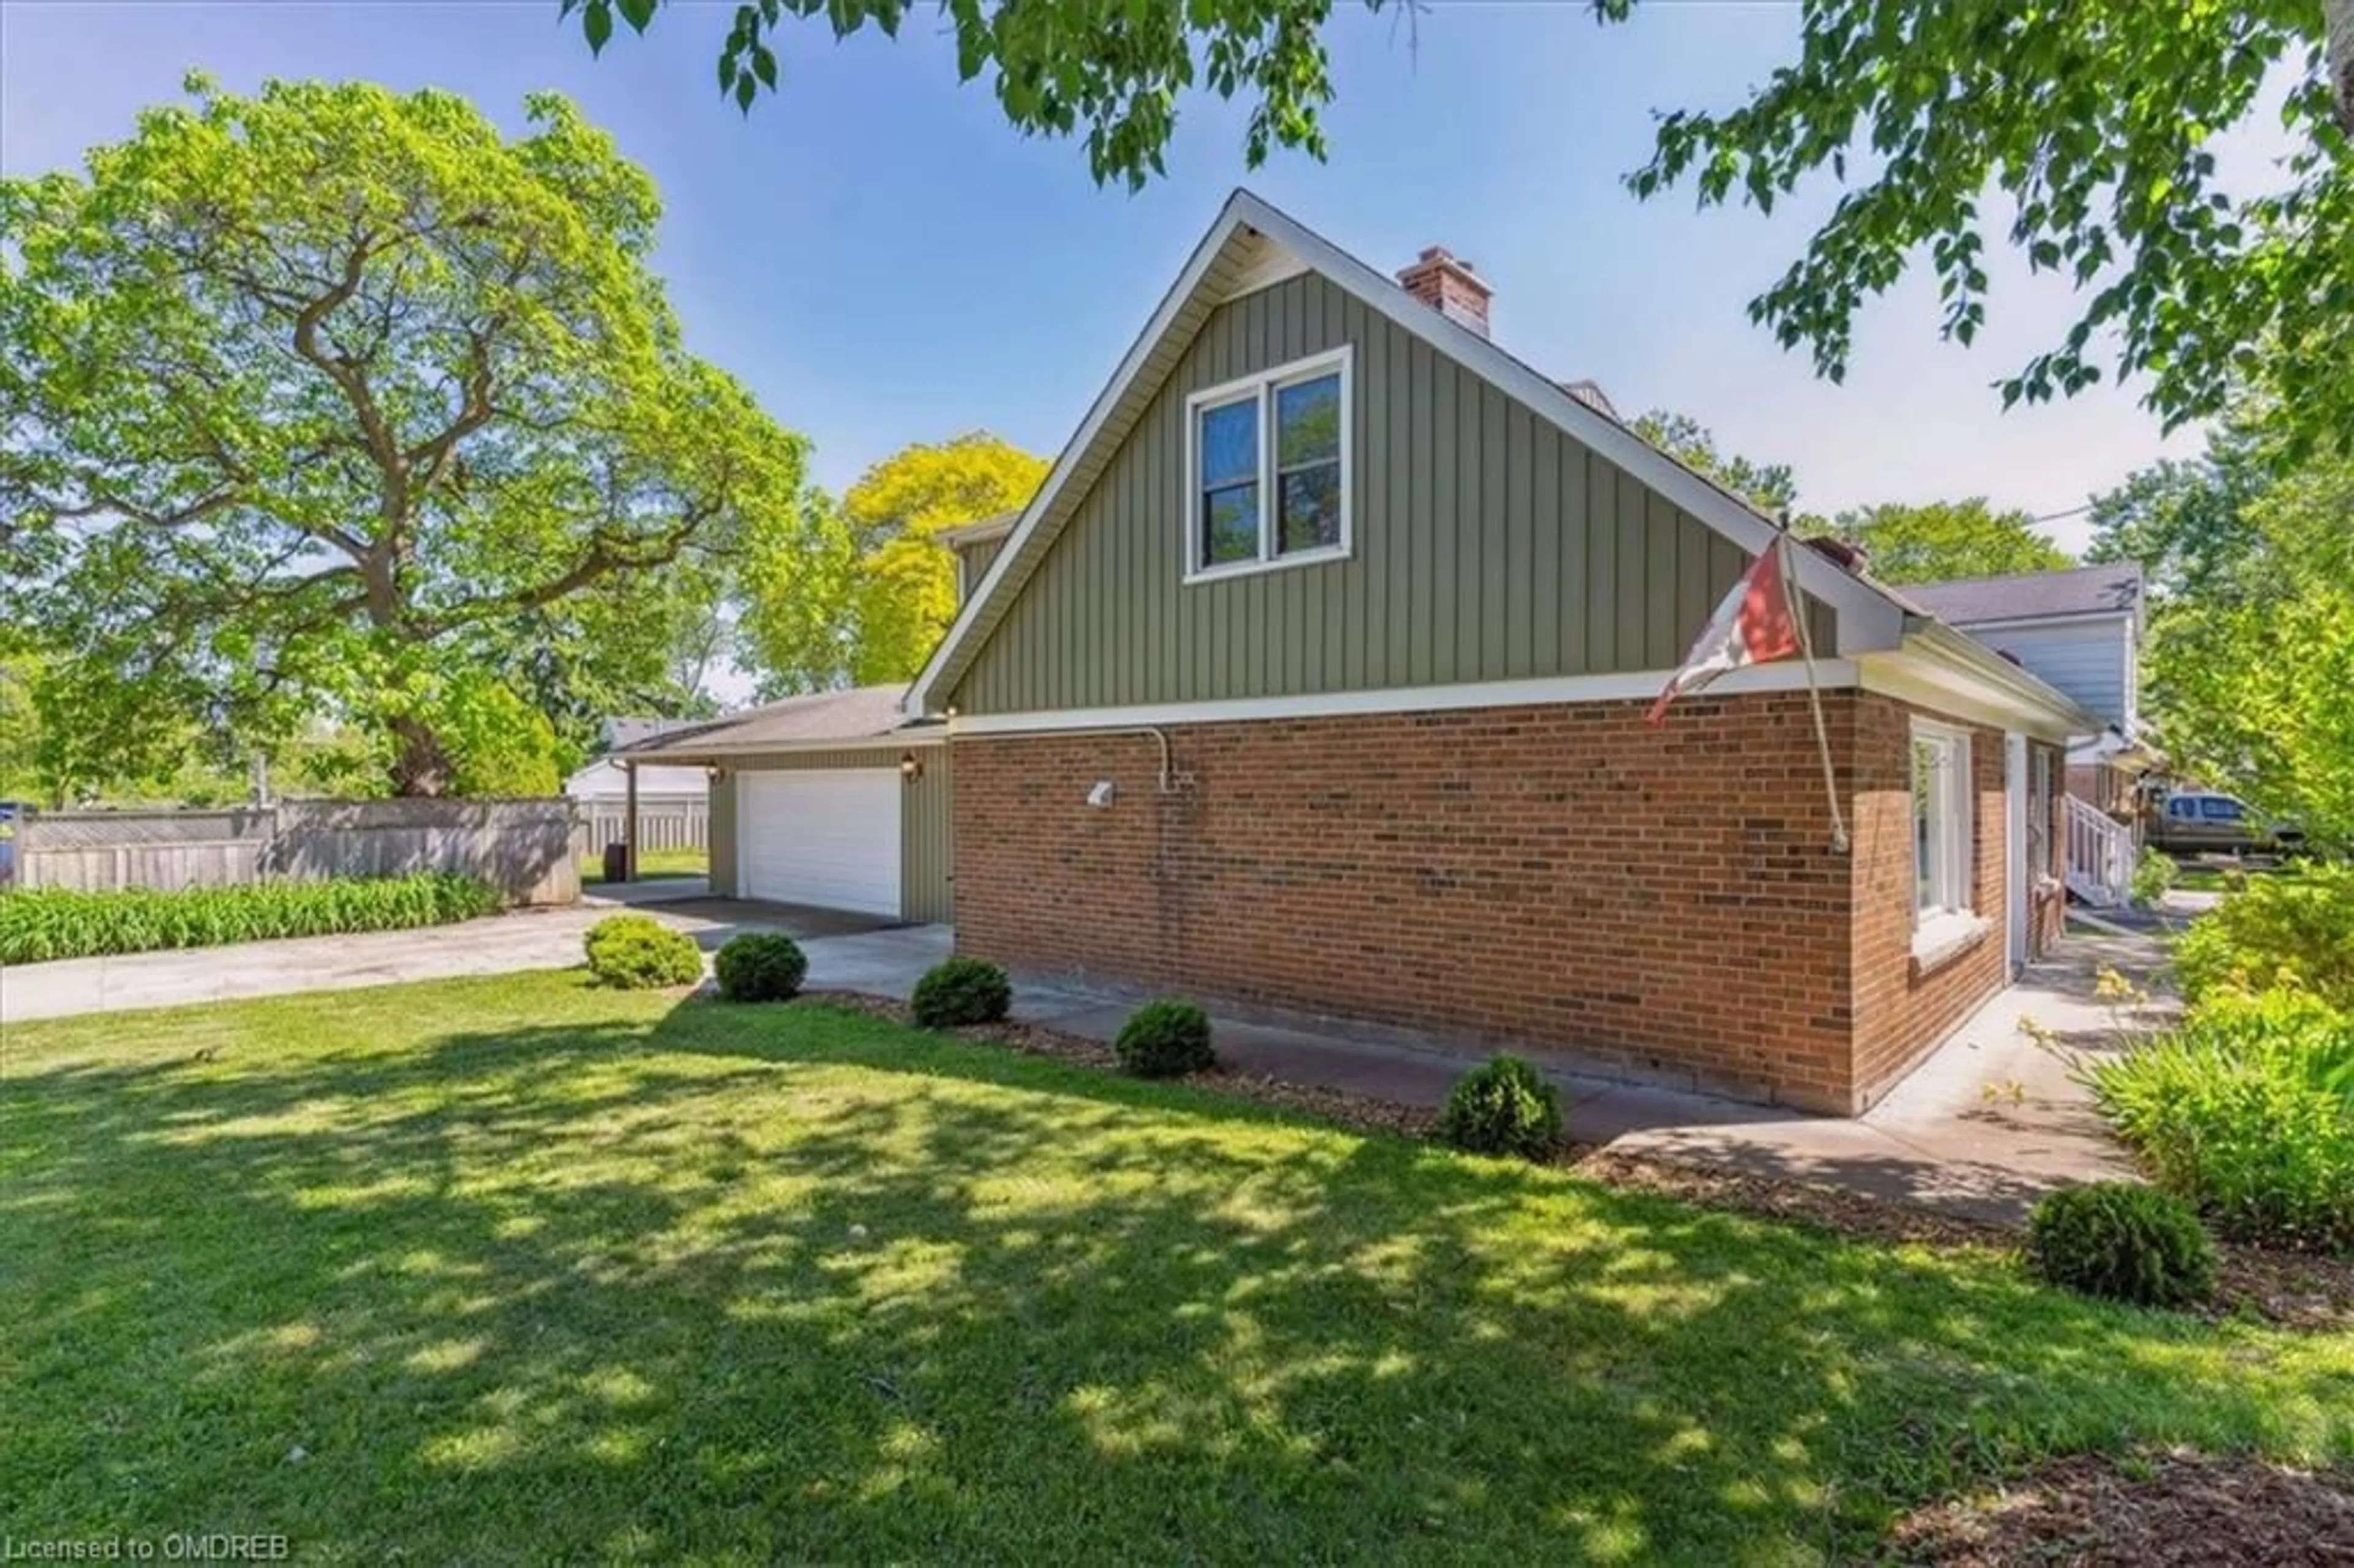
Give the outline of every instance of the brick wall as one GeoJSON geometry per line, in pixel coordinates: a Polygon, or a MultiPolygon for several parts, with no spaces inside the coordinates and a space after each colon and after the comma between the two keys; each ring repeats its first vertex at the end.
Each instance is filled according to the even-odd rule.
{"type": "Polygon", "coordinates": [[[1643,726],[1641,702],[1168,727],[1175,789],[1158,791],[1159,747],[1149,735],[961,737],[955,743],[958,947],[1010,965],[1422,1029],[1472,1045],[1511,1045],[1610,1071],[1844,1113],[1859,1110],[2004,980],[2001,736],[1977,731],[1978,897],[1992,924],[1986,941],[1927,975],[1913,967],[1907,709],[1887,698],[1826,693],[1831,744],[1856,840],[1851,856],[1836,854],[1806,699],[1794,694],[1683,702],[1661,729],[1643,726]],[[1116,786],[1109,807],[1084,803],[1097,780],[1116,786]]]}
{"type": "Polygon", "coordinates": [[[1857,1028],[1854,1080],[1858,1110],[1873,1102],[2007,980],[2005,759],[2001,732],[1930,715],[1968,735],[1973,801],[1971,906],[1988,924],[1976,943],[1926,969],[1914,956],[1910,754],[1914,709],[1893,699],[1868,694],[1858,698],[1854,826],[1858,916],[1852,937],[1857,1028]]]}

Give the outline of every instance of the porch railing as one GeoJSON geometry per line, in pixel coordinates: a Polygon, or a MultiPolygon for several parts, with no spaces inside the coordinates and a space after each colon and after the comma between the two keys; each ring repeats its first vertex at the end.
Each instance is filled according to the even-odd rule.
{"type": "Polygon", "coordinates": [[[2063,862],[2066,888],[2084,903],[2096,907],[2115,907],[2128,901],[2137,853],[2134,830],[2073,795],[2063,795],[2063,862]]]}

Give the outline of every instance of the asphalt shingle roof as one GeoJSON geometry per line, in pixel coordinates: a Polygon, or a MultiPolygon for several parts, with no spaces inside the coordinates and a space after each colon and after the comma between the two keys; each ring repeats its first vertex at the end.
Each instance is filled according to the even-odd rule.
{"type": "Polygon", "coordinates": [[[846,743],[876,739],[907,727],[910,721],[899,706],[907,688],[893,683],[790,697],[685,730],[669,733],[626,748],[628,755],[641,757],[673,753],[693,756],[716,748],[743,750],[766,746],[802,745],[839,740],[846,743]]]}
{"type": "Polygon", "coordinates": [[[2137,564],[2119,563],[2058,571],[1967,579],[1903,587],[1903,595],[1948,624],[1962,627],[2004,620],[2082,614],[2117,614],[2139,610],[2144,582],[2137,564]]]}

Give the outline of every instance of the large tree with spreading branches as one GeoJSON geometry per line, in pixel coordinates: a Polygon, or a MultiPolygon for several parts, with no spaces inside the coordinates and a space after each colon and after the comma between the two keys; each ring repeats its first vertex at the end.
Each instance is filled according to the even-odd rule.
{"type": "Polygon", "coordinates": [[[528,128],[511,137],[458,96],[366,85],[272,82],[249,98],[191,79],[192,102],[143,113],[130,140],[91,151],[83,171],[0,182],[0,537],[13,629],[40,648],[48,721],[84,729],[115,770],[201,712],[212,732],[266,741],[331,716],[376,735],[393,788],[416,794],[468,787],[464,739],[659,692],[688,599],[716,592],[708,556],[741,546],[793,509],[804,444],[774,424],[731,377],[688,354],[650,261],[660,206],[650,180],[560,97],[528,99],[528,128]]]}

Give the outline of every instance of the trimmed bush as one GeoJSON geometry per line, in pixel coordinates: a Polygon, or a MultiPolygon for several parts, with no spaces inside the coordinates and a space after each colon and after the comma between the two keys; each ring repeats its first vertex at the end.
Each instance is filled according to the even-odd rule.
{"type": "Polygon", "coordinates": [[[914,1020],[921,1028],[940,1029],[991,1023],[1004,1020],[1011,1006],[1011,986],[1005,972],[994,964],[971,957],[951,957],[924,972],[912,991],[911,1002],[914,1020]]]}
{"type": "Polygon", "coordinates": [[[731,938],[716,954],[714,969],[719,994],[730,1001],[755,1002],[789,1000],[797,994],[808,969],[805,953],[790,937],[780,933],[746,933],[731,938]]]}
{"type": "Polygon", "coordinates": [[[690,938],[642,913],[616,915],[598,922],[588,930],[584,941],[589,970],[599,983],[618,989],[658,989],[691,985],[700,980],[703,972],[700,950],[690,938]]]}
{"type": "Polygon", "coordinates": [[[2202,1301],[2213,1289],[2216,1265],[2215,1247],[2191,1207],[2179,1197],[2135,1182],[2105,1181],[2062,1190],[2039,1202],[2031,1215],[2028,1254],[2035,1272],[2050,1284],[2141,1306],[2180,1307],[2202,1301]]]}
{"type": "Polygon", "coordinates": [[[1146,1002],[1122,1026],[1114,1043],[1114,1051],[1123,1069],[1139,1076],[1171,1077],[1209,1069],[1215,1062],[1208,1017],[1199,1006],[1179,1000],[1163,998],[1146,1002]]]}
{"type": "Polygon", "coordinates": [[[139,889],[102,892],[34,887],[0,894],[0,963],[29,963],[75,958],[217,946],[244,941],[414,928],[463,920],[496,912],[500,897],[488,885],[472,878],[437,872],[395,877],[270,882],[170,891],[139,889]]]}
{"type": "Polygon", "coordinates": [[[2262,992],[2290,980],[2340,1010],[2354,1011],[2354,866],[2315,863],[2296,870],[2247,878],[2244,886],[2200,916],[2176,942],[2172,956],[2184,996],[2194,1001],[2227,987],[2262,992]]]}
{"type": "Polygon", "coordinates": [[[2328,1252],[2354,1252],[2354,1018],[2307,992],[2284,988],[2263,993],[2226,991],[2209,993],[2177,1027],[2135,1044],[2115,1058],[2092,1063],[2084,1072],[2102,1112],[2158,1183],[2193,1202],[2224,1236],[2328,1252]]]}
{"type": "Polygon", "coordinates": [[[1557,1088],[1528,1062],[1510,1054],[1500,1054],[1465,1074],[1454,1084],[1437,1126],[1443,1141],[1470,1152],[1542,1160],[1559,1143],[1563,1126],[1557,1088]]]}
{"type": "Polygon", "coordinates": [[[2174,885],[2179,875],[2179,867],[2171,856],[2155,848],[2143,847],[2130,878],[2129,895],[2132,905],[2145,909],[2155,907],[2174,885]]]}

